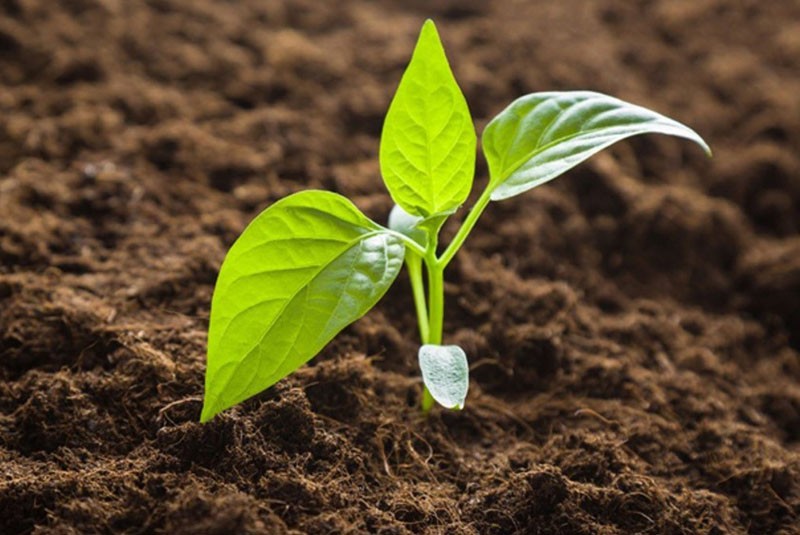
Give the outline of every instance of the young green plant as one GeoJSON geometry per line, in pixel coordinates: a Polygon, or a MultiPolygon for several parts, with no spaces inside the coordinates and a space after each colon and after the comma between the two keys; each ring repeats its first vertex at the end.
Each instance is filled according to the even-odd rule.
{"type": "Polygon", "coordinates": [[[661,133],[692,140],[710,154],[708,146],[694,130],[655,112],[596,92],[582,91],[532,93],[514,101],[489,122],[482,134],[482,149],[490,170],[488,183],[449,244],[440,248],[439,231],[446,220],[466,201],[473,184],[477,138],[467,103],[452,73],[433,21],[425,21],[414,52],[389,108],[380,142],[380,170],[395,206],[385,227],[369,219],[349,200],[333,192],[311,190],[295,193],[271,205],[252,221],[228,252],[218,277],[212,301],[202,422],[271,386],[313,358],[342,329],[368,312],[391,286],[405,263],[410,278],[422,345],[417,354],[423,380],[422,410],[428,411],[435,401],[449,409],[463,408],[468,388],[468,363],[464,351],[456,345],[443,345],[444,272],[489,203],[513,197],[554,179],[615,142],[638,134],[661,133]]]}

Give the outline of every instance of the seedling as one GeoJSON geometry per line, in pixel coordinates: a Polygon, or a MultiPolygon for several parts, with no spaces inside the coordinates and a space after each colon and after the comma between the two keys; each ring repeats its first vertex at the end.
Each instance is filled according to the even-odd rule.
{"type": "Polygon", "coordinates": [[[598,93],[586,91],[533,93],[515,100],[488,123],[481,137],[489,172],[489,182],[451,241],[440,253],[439,232],[445,221],[465,202],[472,187],[476,154],[476,134],[467,103],[452,73],[433,21],[424,22],[416,47],[388,111],[383,128],[380,147],[380,170],[395,205],[386,227],[367,218],[347,198],[332,192],[314,190],[295,193],[273,204],[252,221],[230,249],[220,271],[212,300],[202,422],[271,386],[311,359],[342,329],[365,314],[380,300],[406,264],[411,283],[422,344],[418,356],[424,384],[421,409],[428,412],[435,401],[449,409],[462,409],[468,391],[468,366],[465,352],[456,345],[443,345],[444,272],[489,203],[515,196],[550,181],[617,141],[639,134],[661,133],[693,140],[710,155],[709,147],[694,130],[653,111],[598,93]]]}

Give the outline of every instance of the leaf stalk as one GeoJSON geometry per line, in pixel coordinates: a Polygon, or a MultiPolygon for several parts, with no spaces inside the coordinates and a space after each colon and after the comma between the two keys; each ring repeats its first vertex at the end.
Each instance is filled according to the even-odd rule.
{"type": "Polygon", "coordinates": [[[428,343],[429,335],[429,322],[422,271],[422,257],[412,252],[406,256],[406,262],[412,287],[413,294],[417,315],[420,337],[423,344],[428,343]]]}
{"type": "Polygon", "coordinates": [[[481,195],[467,216],[451,242],[438,260],[438,262],[441,266],[442,270],[447,266],[463,244],[467,237],[474,227],[477,221],[489,203],[491,199],[492,188],[490,183],[481,195]]]}

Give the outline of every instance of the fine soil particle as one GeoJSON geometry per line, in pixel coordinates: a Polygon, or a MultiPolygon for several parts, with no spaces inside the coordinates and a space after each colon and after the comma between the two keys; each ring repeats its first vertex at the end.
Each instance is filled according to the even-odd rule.
{"type": "MultiPolygon", "coordinates": [[[[793,0],[630,0],[541,2],[296,0],[3,0],[0,14],[0,533],[147,533],[782,534],[800,534],[800,78],[800,4],[793,0]],[[445,341],[462,345],[471,359],[472,379],[466,410],[419,415],[416,321],[404,276],[375,310],[345,331],[309,365],[256,398],[199,425],[209,302],[223,254],[251,218],[270,203],[298,189],[321,188],[344,193],[371,216],[383,221],[392,205],[380,179],[376,156],[382,119],[423,19],[435,17],[479,128],[517,95],[545,89],[596,89],[654,108],[694,126],[716,150],[713,162],[688,143],[654,136],[631,140],[534,192],[492,206],[448,272],[445,341]]],[[[485,164],[478,164],[478,184],[486,182],[485,164]]]]}

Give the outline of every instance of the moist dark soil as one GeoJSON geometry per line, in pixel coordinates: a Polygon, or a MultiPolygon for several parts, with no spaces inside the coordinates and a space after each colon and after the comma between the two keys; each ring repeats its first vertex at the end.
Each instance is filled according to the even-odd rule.
{"type": "MultiPolygon", "coordinates": [[[[0,533],[110,533],[795,534],[800,532],[800,6],[795,0],[627,0],[546,2],[293,0],[3,0],[0,4],[0,533]],[[537,90],[594,89],[651,107],[694,126],[716,150],[711,162],[692,144],[654,135],[622,143],[547,186],[492,206],[447,273],[445,339],[467,349],[472,378],[466,410],[420,416],[416,321],[404,275],[377,308],[345,331],[307,366],[266,392],[200,426],[208,310],[215,277],[226,250],[253,215],[290,192],[318,187],[346,194],[371,216],[383,222],[392,204],[381,182],[376,158],[382,119],[424,17],[435,18],[479,128],[516,96],[537,90]]],[[[481,162],[478,185],[487,178],[481,162]]]]}

